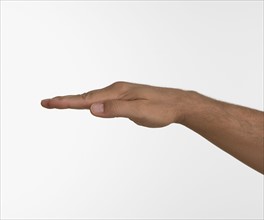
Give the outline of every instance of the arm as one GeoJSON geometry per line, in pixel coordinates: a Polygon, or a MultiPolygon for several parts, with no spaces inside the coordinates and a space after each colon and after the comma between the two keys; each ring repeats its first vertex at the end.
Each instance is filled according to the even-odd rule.
{"type": "Polygon", "coordinates": [[[264,160],[264,146],[263,142],[264,138],[264,116],[263,112],[211,99],[196,92],[170,88],[166,88],[123,82],[117,82],[102,89],[95,90],[79,95],[61,96],[41,101],[42,107],[64,109],[68,108],[79,109],[89,109],[94,116],[106,118],[120,117],[124,117],[128,118],[139,125],[149,127],[162,127],[174,123],[179,123],[198,133],[220,148],[254,169],[262,173],[264,172],[263,162],[264,160]]]}
{"type": "Polygon", "coordinates": [[[211,99],[197,93],[191,94],[194,107],[185,109],[185,120],[183,121],[183,125],[198,133],[217,146],[249,166],[262,173],[263,175],[264,169],[263,165],[264,161],[264,117],[263,112],[248,108],[211,99]]]}

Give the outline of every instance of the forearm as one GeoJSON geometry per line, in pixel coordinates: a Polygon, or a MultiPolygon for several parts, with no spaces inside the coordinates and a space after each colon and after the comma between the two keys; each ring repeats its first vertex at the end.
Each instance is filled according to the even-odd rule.
{"type": "Polygon", "coordinates": [[[64,109],[68,108],[75,109],[90,109],[94,116],[106,118],[121,117],[126,117],[133,121],[139,125],[153,128],[166,126],[172,123],[181,123],[204,137],[222,149],[256,170],[263,173],[263,136],[264,131],[263,112],[214,100],[199,94],[195,92],[185,91],[179,89],[165,88],[125,82],[116,82],[104,88],[90,91],[82,94],[56,97],[50,99],[42,100],[41,105],[46,108],[53,108],[64,109]]]}
{"type": "Polygon", "coordinates": [[[263,119],[264,115],[263,112],[215,100],[194,92],[188,92],[190,99],[185,104],[183,125],[198,133],[217,146],[249,166],[262,173],[263,173],[264,149],[263,143],[264,137],[264,123],[263,119]]]}

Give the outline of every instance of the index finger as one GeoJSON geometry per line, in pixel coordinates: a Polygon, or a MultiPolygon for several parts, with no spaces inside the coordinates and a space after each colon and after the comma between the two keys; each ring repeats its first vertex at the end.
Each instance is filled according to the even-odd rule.
{"type": "Polygon", "coordinates": [[[104,88],[90,91],[86,93],[75,95],[59,96],[49,99],[45,99],[41,101],[41,105],[46,108],[53,109],[51,108],[62,109],[89,109],[93,103],[98,102],[102,102],[108,100],[115,99],[119,99],[123,93],[127,91],[127,84],[118,82],[104,88]]]}

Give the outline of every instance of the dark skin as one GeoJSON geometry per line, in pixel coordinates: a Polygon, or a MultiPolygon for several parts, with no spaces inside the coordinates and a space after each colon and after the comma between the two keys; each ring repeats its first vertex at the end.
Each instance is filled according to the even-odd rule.
{"type": "Polygon", "coordinates": [[[167,126],[172,123],[178,123],[183,125],[196,132],[220,148],[257,171],[264,174],[264,113],[261,111],[219,101],[210,98],[193,91],[187,91],[179,89],[156,87],[147,85],[124,82],[116,82],[111,85],[101,89],[93,90],[83,94],[64,96],[58,96],[51,99],[42,100],[41,105],[46,108],[69,109],[89,109],[94,116],[105,118],[123,117],[128,118],[139,125],[154,128],[167,126]]]}

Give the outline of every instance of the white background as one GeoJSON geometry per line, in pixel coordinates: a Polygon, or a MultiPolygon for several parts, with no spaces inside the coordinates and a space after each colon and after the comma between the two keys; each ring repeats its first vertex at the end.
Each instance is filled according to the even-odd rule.
{"type": "Polygon", "coordinates": [[[161,129],[151,129],[138,126],[126,119],[102,119],[93,117],[88,111],[66,110],[47,110],[40,106],[40,99],[61,95],[79,93],[103,87],[120,80],[153,85],[195,90],[211,97],[263,110],[263,41],[263,1],[174,1],[150,1],[136,2],[103,1],[97,2],[89,1],[31,1],[14,2],[2,1],[1,6],[1,111],[1,217],[6,219],[11,218],[35,219],[40,218],[66,218],[70,219],[87,218],[114,218],[239,219],[263,219],[263,176],[213,145],[198,135],[184,127],[176,124],[161,129]]]}

